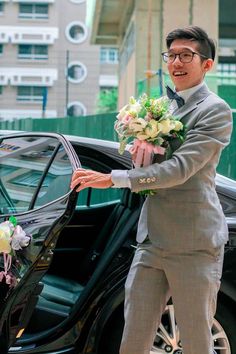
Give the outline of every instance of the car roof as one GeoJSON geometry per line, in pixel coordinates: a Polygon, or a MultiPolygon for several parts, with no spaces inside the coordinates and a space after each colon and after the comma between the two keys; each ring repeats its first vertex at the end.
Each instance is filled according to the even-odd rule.
{"type": "Polygon", "coordinates": [[[227,196],[231,198],[236,200],[236,181],[232,179],[222,175],[221,176],[218,172],[215,179],[216,183],[217,189],[218,192],[227,196]]]}
{"type": "MultiPolygon", "coordinates": [[[[118,142],[99,139],[87,137],[82,137],[73,135],[61,134],[73,144],[71,145],[83,145],[97,150],[110,156],[128,168],[131,168],[131,159],[130,155],[128,151],[131,145],[127,145],[124,154],[120,155],[118,151],[119,146],[118,142]]],[[[217,191],[230,197],[236,200],[236,182],[232,179],[217,173],[215,181],[216,181],[217,191]]],[[[23,131],[9,130],[0,130],[0,135],[7,135],[11,134],[24,133],[23,131]]],[[[32,132],[32,134],[36,133],[44,133],[42,132],[32,132]]]]}

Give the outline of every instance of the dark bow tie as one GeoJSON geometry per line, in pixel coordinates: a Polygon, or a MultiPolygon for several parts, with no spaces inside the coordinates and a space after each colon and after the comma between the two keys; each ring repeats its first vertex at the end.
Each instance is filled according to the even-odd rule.
{"type": "Polygon", "coordinates": [[[168,98],[172,100],[174,99],[177,102],[178,108],[182,107],[185,103],[184,99],[181,97],[168,86],[166,86],[166,90],[168,98]]]}

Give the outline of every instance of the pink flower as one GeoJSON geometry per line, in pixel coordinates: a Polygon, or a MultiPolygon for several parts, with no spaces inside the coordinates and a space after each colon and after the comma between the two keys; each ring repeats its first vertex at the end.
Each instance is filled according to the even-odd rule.
{"type": "Polygon", "coordinates": [[[127,114],[122,118],[122,122],[124,125],[128,125],[130,121],[132,118],[132,116],[128,114],[127,114]]]}
{"type": "Polygon", "coordinates": [[[147,121],[150,121],[152,118],[152,113],[151,112],[147,112],[147,114],[146,114],[144,119],[147,121]]]}

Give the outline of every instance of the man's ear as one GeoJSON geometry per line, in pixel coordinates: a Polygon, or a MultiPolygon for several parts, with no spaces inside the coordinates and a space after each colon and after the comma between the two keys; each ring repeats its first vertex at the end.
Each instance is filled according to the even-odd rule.
{"type": "Polygon", "coordinates": [[[207,59],[204,63],[204,68],[205,72],[209,71],[209,69],[210,71],[214,63],[214,61],[213,60],[209,58],[210,59],[207,59]]]}

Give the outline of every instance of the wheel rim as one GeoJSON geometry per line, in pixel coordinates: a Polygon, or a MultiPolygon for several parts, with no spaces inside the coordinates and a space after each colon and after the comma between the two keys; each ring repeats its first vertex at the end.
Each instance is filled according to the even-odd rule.
{"type": "Polygon", "coordinates": [[[219,322],[215,319],[214,320],[212,331],[214,344],[214,348],[216,352],[216,353],[223,354],[231,354],[230,344],[227,336],[223,328],[219,322]]]}
{"type": "MultiPolygon", "coordinates": [[[[179,330],[176,324],[174,311],[174,307],[171,303],[171,305],[167,305],[166,309],[162,317],[162,321],[157,331],[155,339],[152,350],[151,349],[150,354],[182,354],[182,349],[179,330]]],[[[219,322],[215,318],[212,329],[213,340],[214,342],[214,349],[217,354],[231,354],[230,345],[226,334],[223,328],[219,322]]]]}

